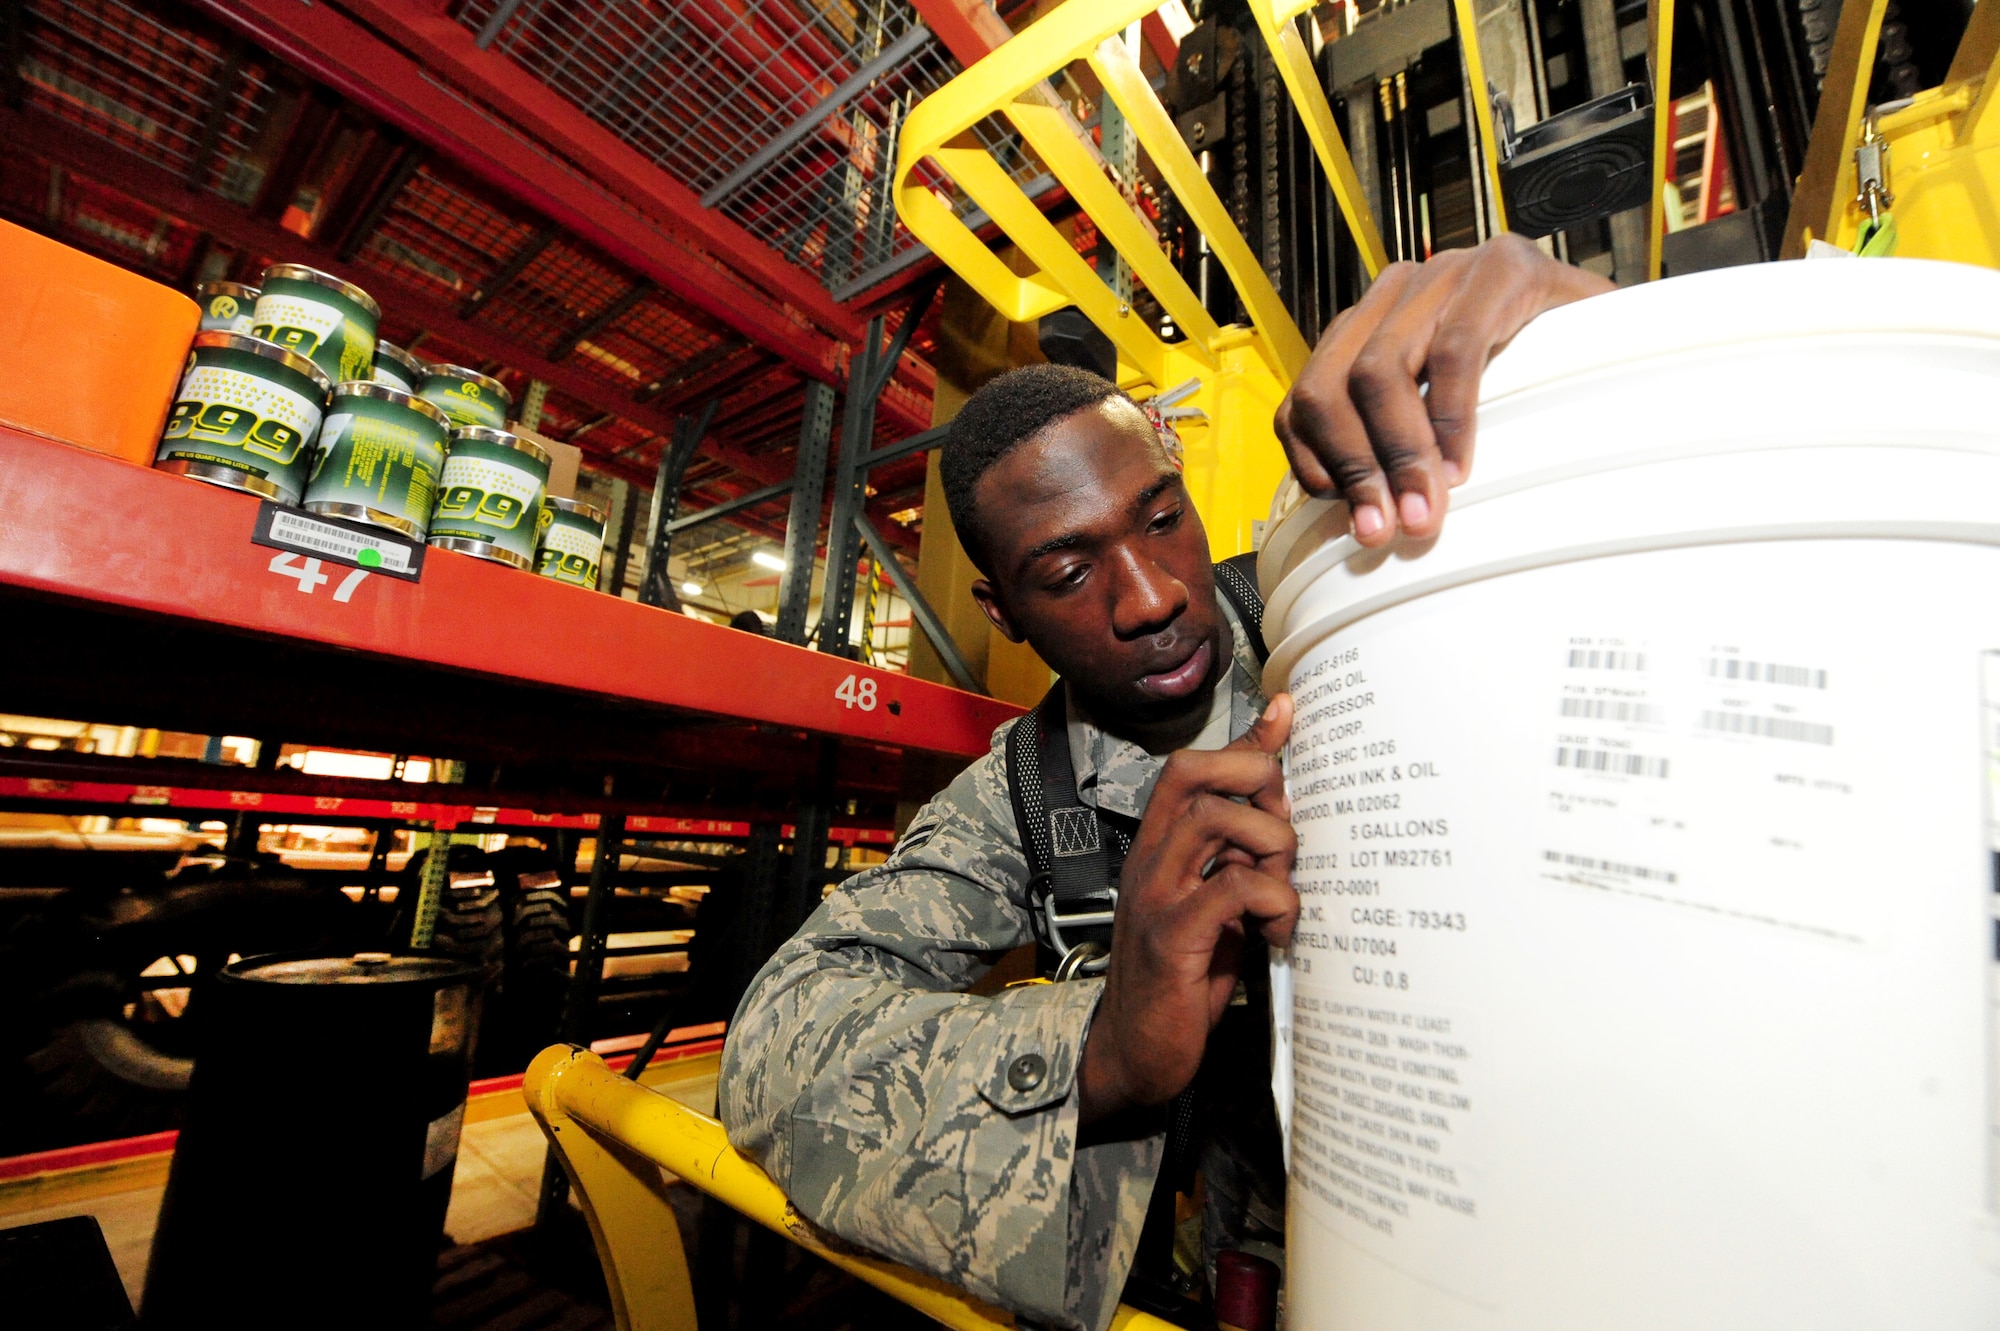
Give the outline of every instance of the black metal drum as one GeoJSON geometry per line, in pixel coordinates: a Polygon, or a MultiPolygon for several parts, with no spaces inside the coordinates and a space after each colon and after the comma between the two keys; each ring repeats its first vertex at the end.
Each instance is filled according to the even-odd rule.
{"type": "Polygon", "coordinates": [[[140,1316],[146,1327],[284,1326],[402,1328],[424,1321],[465,1110],[472,1040],[477,1028],[480,974],[477,967],[434,956],[363,953],[350,957],[276,955],[244,959],[225,968],[204,996],[186,1124],[178,1141],[153,1246],[140,1316]]]}

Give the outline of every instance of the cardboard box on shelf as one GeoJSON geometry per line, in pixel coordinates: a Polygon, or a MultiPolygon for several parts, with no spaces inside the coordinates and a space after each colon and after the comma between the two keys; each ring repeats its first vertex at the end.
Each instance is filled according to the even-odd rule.
{"type": "Polygon", "coordinates": [[[516,422],[509,425],[508,429],[519,437],[531,440],[546,450],[551,456],[551,468],[546,492],[549,496],[570,499],[574,498],[582,453],[580,448],[551,439],[516,422]]]}

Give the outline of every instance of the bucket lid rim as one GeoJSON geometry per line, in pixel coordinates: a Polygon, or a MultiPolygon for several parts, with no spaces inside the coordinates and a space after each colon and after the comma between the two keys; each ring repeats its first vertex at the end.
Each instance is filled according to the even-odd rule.
{"type": "Polygon", "coordinates": [[[330,376],[309,358],[269,340],[255,337],[249,334],[219,329],[198,331],[191,344],[191,351],[206,348],[218,348],[242,351],[273,360],[312,379],[324,396],[331,393],[333,385],[330,376]]]}
{"type": "Polygon", "coordinates": [[[291,263],[270,264],[260,275],[260,286],[275,276],[282,280],[302,281],[338,292],[362,307],[378,320],[381,316],[380,306],[369,293],[354,283],[306,265],[291,263]]]}
{"type": "Polygon", "coordinates": [[[398,405],[410,407],[431,418],[450,434],[451,421],[444,411],[429,401],[393,385],[373,380],[346,380],[334,386],[332,396],[337,398],[343,395],[377,398],[398,405]]]}

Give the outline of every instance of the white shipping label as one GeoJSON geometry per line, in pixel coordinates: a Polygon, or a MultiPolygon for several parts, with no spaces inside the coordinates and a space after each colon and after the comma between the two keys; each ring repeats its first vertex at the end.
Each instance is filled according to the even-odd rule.
{"type": "Polygon", "coordinates": [[[1460,1289],[1478,1286],[1474,1257],[1480,1213],[1479,1046],[1470,1015],[1435,980],[1471,925],[1452,822],[1458,789],[1440,779],[1449,766],[1439,750],[1421,687],[1398,687],[1396,663],[1384,653],[1335,641],[1302,661],[1292,676],[1296,723],[1287,753],[1288,781],[1300,843],[1295,880],[1303,905],[1290,956],[1293,988],[1289,1175],[1294,1191],[1329,1228],[1383,1258],[1449,1272],[1460,1289]]]}
{"type": "MultiPolygon", "coordinates": [[[[1924,833],[1970,813],[1977,789],[1938,783],[1939,757],[1972,747],[1977,667],[1970,653],[1912,652],[1910,637],[1842,608],[1852,591],[1808,563],[1827,556],[1804,545],[1760,550],[1775,586],[1825,588],[1825,607],[1794,600],[1778,615],[1756,596],[1675,595],[1678,588],[1727,585],[1728,551],[1675,552],[1643,565],[1609,560],[1483,583],[1384,612],[1325,641],[1292,669],[1297,721],[1287,753],[1302,911],[1290,956],[1292,1073],[1289,1165],[1294,1204],[1358,1249],[1449,1295],[1488,1307],[1507,1282],[1507,1232],[1566,1157],[1636,1132],[1630,1105],[1666,1105],[1650,1078],[1680,1089],[1729,1068],[1744,1086],[1807,1084],[1785,1068],[1853,1029],[1833,1021],[1774,1046],[1740,1018],[1776,988],[1789,1002],[1820,976],[1866,965],[1895,941],[1911,893],[1970,848],[1924,833]]],[[[1940,624],[1942,584],[1924,596],[1903,593],[1897,617],[1940,624]]],[[[1758,1112],[1785,1113],[1783,1098],[1761,1089],[1758,1112]]],[[[1872,573],[1866,550],[1843,557],[1872,573]]]]}

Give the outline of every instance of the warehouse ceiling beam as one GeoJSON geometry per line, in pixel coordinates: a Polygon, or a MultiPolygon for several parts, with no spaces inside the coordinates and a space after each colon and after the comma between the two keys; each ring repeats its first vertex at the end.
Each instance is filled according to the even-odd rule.
{"type": "MultiPolygon", "coordinates": [[[[475,35],[435,7],[416,0],[347,0],[346,8],[416,55],[424,68],[439,75],[537,136],[631,207],[683,230],[708,251],[763,289],[806,314],[823,329],[845,341],[859,335],[859,321],[841,307],[806,272],[787,263],[737,223],[703,206],[689,189],[502,54],[477,48],[475,35]]],[[[227,4],[300,12],[297,0],[222,0],[227,4]]]]}
{"type": "MultiPolygon", "coordinates": [[[[591,409],[616,414],[658,435],[670,436],[676,417],[652,407],[636,406],[625,390],[573,365],[558,365],[500,331],[463,319],[455,308],[434,295],[406,285],[380,271],[345,261],[324,245],[303,239],[208,192],[188,190],[178,174],[97,138],[77,132],[75,125],[33,108],[20,111],[0,110],[0,130],[11,143],[49,159],[53,165],[106,183],[239,249],[304,262],[361,285],[397,318],[410,320],[455,344],[540,380],[591,409]]],[[[789,475],[783,458],[756,454],[711,439],[709,453],[755,482],[771,483],[789,475]]],[[[594,464],[643,486],[652,484],[653,472],[630,461],[593,453],[594,464]]]]}
{"type": "MultiPolygon", "coordinates": [[[[674,234],[690,236],[738,275],[759,286],[844,342],[860,337],[862,320],[839,304],[820,283],[718,211],[703,207],[693,192],[504,55],[477,47],[475,37],[429,0],[348,0],[347,7],[455,84],[517,124],[530,127],[561,157],[578,168],[584,183],[667,225],[674,234]]],[[[896,383],[883,395],[882,410],[904,430],[928,426],[936,373],[914,356],[898,367],[896,383]]],[[[688,300],[822,382],[839,383],[845,360],[808,335],[800,346],[773,340],[693,299],[688,300]]],[[[227,19],[234,8],[254,9],[282,22],[283,15],[326,15],[324,6],[302,11],[290,0],[198,0],[227,19]]],[[[384,46],[381,51],[405,65],[379,91],[393,97],[408,83],[424,82],[409,95],[420,102],[431,90],[459,105],[427,75],[384,46]]],[[[544,207],[550,213],[616,255],[627,256],[617,247],[544,207]]],[[[674,290],[673,276],[634,262],[640,270],[674,290]]],[[[311,71],[310,50],[285,50],[283,54],[311,71]]],[[[677,276],[699,278],[712,271],[704,262],[677,276]]],[[[541,208],[542,204],[498,181],[490,181],[541,208]]],[[[724,305],[739,293],[724,290],[724,305]]],[[[326,26],[349,27],[343,19],[326,26]]]]}
{"type": "Polygon", "coordinates": [[[411,143],[405,145],[394,165],[383,177],[360,209],[357,217],[347,230],[338,252],[342,259],[351,260],[359,254],[401,192],[422,165],[426,157],[426,150],[420,145],[411,143]]]}
{"type": "Polygon", "coordinates": [[[882,75],[893,70],[931,40],[930,30],[918,22],[823,97],[701,196],[699,203],[705,208],[719,208],[764,169],[781,158],[882,75]]]}
{"type": "Polygon", "coordinates": [[[545,225],[519,246],[500,268],[476,288],[460,307],[461,317],[468,319],[486,304],[509,288],[558,235],[557,227],[545,225]]]}
{"type": "Polygon", "coordinates": [[[550,360],[562,361],[572,354],[581,343],[592,341],[657,290],[656,283],[642,279],[582,325],[563,338],[550,353],[550,360]]]}
{"type": "Polygon", "coordinates": [[[641,403],[650,402],[694,379],[732,357],[749,346],[748,342],[740,338],[730,337],[686,360],[654,381],[635,391],[634,400],[641,403]]]}
{"type": "MultiPolygon", "coordinates": [[[[564,124],[544,149],[443,84],[427,68],[326,5],[301,5],[295,0],[196,0],[200,7],[279,56],[397,126],[493,187],[529,206],[655,281],[680,301],[773,351],[816,379],[833,380],[840,371],[842,346],[792,309],[839,311],[801,272],[793,271],[783,304],[777,304],[756,284],[678,235],[729,242],[684,209],[646,215],[638,202],[600,182],[631,186],[633,166],[642,165],[660,191],[672,182],[660,171],[503,58],[471,49],[471,35],[439,14],[399,0],[355,0],[354,9],[389,26],[431,66],[453,74],[504,113],[549,132],[551,115],[564,124]]],[[[718,243],[715,251],[765,278],[771,266],[735,243],[718,243]]],[[[826,321],[838,331],[845,319],[826,321]]]]}

